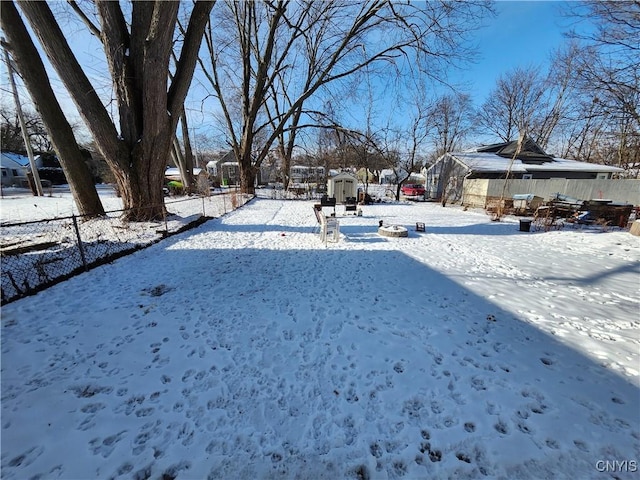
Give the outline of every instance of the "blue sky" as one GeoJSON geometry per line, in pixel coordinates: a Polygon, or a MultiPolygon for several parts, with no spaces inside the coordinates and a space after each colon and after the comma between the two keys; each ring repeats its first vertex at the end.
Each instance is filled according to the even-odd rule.
{"type": "MultiPolygon", "coordinates": [[[[572,21],[562,15],[562,10],[569,2],[561,1],[498,1],[494,3],[495,16],[488,16],[481,26],[469,34],[469,43],[477,50],[477,57],[466,63],[460,70],[450,69],[448,73],[450,84],[456,85],[460,91],[470,94],[475,107],[479,108],[494,88],[499,77],[517,68],[539,67],[542,75],[547,73],[552,53],[567,42],[564,34],[573,26],[572,21]]],[[[392,124],[400,124],[411,112],[401,112],[403,103],[399,108],[394,101],[387,103],[384,86],[378,86],[377,98],[381,103],[377,109],[379,122],[384,125],[390,115],[392,124]]],[[[351,122],[357,126],[366,115],[365,106],[349,104],[345,116],[347,123],[351,122]]],[[[451,93],[450,88],[435,86],[434,95],[451,93]]],[[[482,140],[491,143],[495,138],[483,138],[482,140]]]]}
{"type": "Polygon", "coordinates": [[[474,37],[479,53],[478,61],[461,72],[461,76],[469,82],[469,92],[477,105],[482,104],[500,76],[517,67],[540,66],[543,72],[547,69],[550,56],[554,50],[560,47],[564,42],[563,32],[567,30],[568,20],[560,15],[560,7],[566,2],[548,1],[500,1],[495,4],[497,16],[486,21],[486,25],[475,33],[474,37]]]}
{"type": "MultiPolygon", "coordinates": [[[[570,22],[560,14],[560,8],[566,2],[554,1],[500,1],[495,3],[496,16],[485,20],[485,25],[473,33],[473,42],[477,47],[479,54],[477,61],[469,65],[456,76],[455,80],[467,82],[467,89],[478,107],[494,87],[498,77],[517,67],[541,66],[542,71],[546,71],[550,54],[564,43],[563,33],[570,22]]],[[[107,75],[99,55],[94,54],[99,47],[98,41],[80,29],[74,32],[70,39],[74,48],[96,88],[108,96],[110,92],[107,75]]],[[[53,85],[60,93],[60,99],[66,110],[75,110],[60,83],[50,69],[53,85]]],[[[204,122],[203,127],[212,120],[194,114],[191,127],[197,128],[199,122],[204,122]]],[[[200,100],[196,100],[189,108],[198,109],[200,100]]]]}

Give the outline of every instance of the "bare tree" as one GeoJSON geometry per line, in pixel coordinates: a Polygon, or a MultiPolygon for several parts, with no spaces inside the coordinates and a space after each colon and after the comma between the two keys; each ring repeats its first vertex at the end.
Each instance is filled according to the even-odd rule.
{"type": "Polygon", "coordinates": [[[420,152],[425,148],[429,135],[430,127],[429,106],[423,101],[422,97],[415,97],[412,113],[406,128],[401,131],[396,131],[394,140],[391,142],[401,146],[395,152],[387,157],[391,160],[395,159],[394,170],[398,180],[395,193],[396,199],[399,199],[402,185],[410,178],[411,174],[418,171],[422,166],[420,159],[420,152]]]}
{"type": "Polygon", "coordinates": [[[570,41],[566,46],[553,52],[551,58],[551,64],[545,80],[542,82],[545,93],[540,100],[538,114],[535,118],[536,122],[531,128],[529,134],[541,148],[546,149],[551,146],[555,137],[556,130],[566,124],[572,111],[572,105],[579,99],[575,94],[576,90],[573,79],[573,73],[577,65],[580,50],[576,43],[570,41]]]}
{"type": "Polygon", "coordinates": [[[544,93],[543,83],[537,68],[531,68],[526,69],[518,67],[499,77],[497,84],[481,107],[478,113],[478,123],[507,143],[521,132],[530,132],[540,112],[540,101],[544,93]]]}
{"type": "Polygon", "coordinates": [[[105,212],[95,187],[91,173],[77,144],[71,127],[67,121],[51,87],[46,71],[39,54],[13,2],[5,1],[0,12],[1,27],[7,36],[9,43],[7,47],[11,50],[14,60],[26,86],[42,118],[50,137],[74,199],[80,214],[87,217],[104,215],[105,212]]]}
{"type": "Polygon", "coordinates": [[[129,20],[118,2],[95,0],[100,26],[91,24],[89,14],[82,17],[90,25],[91,31],[100,35],[108,65],[118,106],[118,128],[114,123],[70,48],[63,32],[46,2],[19,0],[19,4],[48,57],[73,99],[98,148],[114,173],[126,210],[125,219],[136,221],[161,218],[164,213],[162,188],[165,168],[178,122],[184,107],[184,101],[192,78],[203,32],[215,1],[199,1],[194,4],[173,79],[169,85],[168,75],[173,36],[180,2],[167,1],[131,2],[129,20]]]}
{"type": "Polygon", "coordinates": [[[596,26],[585,33],[580,33],[576,30],[569,33],[569,37],[578,40],[582,48],[574,73],[573,79],[581,93],[589,97],[600,118],[604,119],[604,126],[598,144],[607,146],[600,153],[601,161],[605,161],[614,151],[615,163],[620,166],[625,167],[636,161],[640,155],[640,61],[640,4],[637,0],[627,1],[600,0],[581,2],[575,5],[569,4],[566,15],[596,26]]]}
{"type": "MultiPolygon", "coordinates": [[[[466,93],[458,92],[439,96],[430,104],[425,103],[426,107],[422,113],[423,118],[420,124],[421,128],[426,129],[427,136],[432,140],[433,150],[430,157],[431,163],[435,163],[442,155],[459,150],[463,145],[466,139],[476,131],[474,112],[470,96],[466,93]]],[[[449,199],[457,200],[461,186],[456,183],[454,176],[454,169],[451,163],[442,162],[440,166],[439,179],[441,185],[440,200],[444,208],[449,199]]]]}
{"type": "Polygon", "coordinates": [[[640,93],[640,63],[638,59],[640,55],[640,2],[636,0],[626,1],[602,0],[589,0],[576,5],[570,5],[566,15],[589,22],[595,26],[595,31],[589,30],[589,34],[582,34],[574,30],[567,36],[579,40],[588,47],[578,72],[578,77],[588,81],[605,96],[612,96],[616,104],[622,105],[636,121],[640,122],[640,113],[637,100],[640,93]]]}
{"type": "Polygon", "coordinates": [[[440,95],[427,109],[426,113],[429,130],[433,139],[434,149],[433,161],[448,152],[456,151],[461,148],[467,138],[473,134],[476,130],[474,119],[474,112],[471,98],[467,93],[459,93],[440,95]]]}
{"type": "Polygon", "coordinates": [[[270,126],[273,131],[278,130],[275,140],[277,153],[282,162],[281,166],[283,173],[283,188],[286,190],[289,184],[291,163],[298,133],[298,129],[302,114],[302,103],[295,108],[292,107],[292,99],[288,96],[286,86],[286,80],[282,79],[278,82],[274,82],[270,85],[272,102],[266,104],[266,113],[269,120],[270,126]],[[284,112],[293,108],[293,111],[288,124],[285,128],[277,129],[284,112]],[[282,92],[278,92],[278,88],[283,88],[282,92]]]}
{"type": "Polygon", "coordinates": [[[174,137],[171,154],[174,162],[178,167],[183,185],[184,192],[189,195],[193,192],[195,187],[194,178],[194,157],[189,134],[187,118],[185,112],[183,112],[180,123],[182,132],[182,137],[184,149],[178,137],[174,137]]]}
{"type": "Polygon", "coordinates": [[[480,15],[489,8],[489,4],[481,1],[448,3],[432,2],[401,4],[385,0],[354,2],[300,0],[295,2],[219,2],[218,23],[207,32],[206,39],[210,57],[207,65],[208,79],[224,113],[230,144],[241,167],[241,186],[244,192],[252,192],[257,169],[281,134],[287,129],[304,104],[321,89],[346,80],[366,67],[405,69],[408,62],[436,76],[438,63],[454,62],[466,54],[462,46],[469,30],[475,26],[480,15]],[[284,88],[272,88],[284,78],[296,80],[295,84],[289,83],[286,88],[287,106],[268,119],[264,112],[265,103],[286,92],[284,88]],[[255,146],[255,140],[258,133],[264,133],[264,141],[255,146]],[[234,105],[240,105],[239,124],[236,120],[234,105]]]}
{"type": "MultiPolygon", "coordinates": [[[[25,147],[16,110],[9,108],[3,106],[0,110],[0,142],[3,150],[18,152],[25,152],[25,147]]],[[[48,134],[40,116],[34,111],[27,109],[23,108],[23,114],[30,140],[35,151],[52,151],[53,147],[48,134]]]]}

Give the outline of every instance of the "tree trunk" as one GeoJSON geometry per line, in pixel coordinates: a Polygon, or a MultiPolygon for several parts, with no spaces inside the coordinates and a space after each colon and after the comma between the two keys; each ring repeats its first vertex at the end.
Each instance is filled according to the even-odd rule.
{"type": "Polygon", "coordinates": [[[241,192],[252,195],[255,194],[255,188],[256,174],[257,168],[251,165],[251,159],[249,154],[249,162],[242,162],[240,170],[240,184],[241,192]]]}
{"type": "Polygon", "coordinates": [[[9,49],[26,86],[42,118],[64,172],[80,215],[89,217],[102,216],[105,212],[97,192],[89,169],[78,146],[71,128],[57,100],[49,82],[47,74],[38,52],[13,2],[7,0],[0,10],[1,25],[9,41],[9,49]]]}
{"type": "Polygon", "coordinates": [[[283,181],[283,188],[285,192],[287,190],[290,182],[291,162],[291,156],[287,150],[284,144],[284,138],[281,138],[278,144],[277,150],[279,154],[282,161],[283,181]]]}
{"type": "Polygon", "coordinates": [[[242,193],[253,195],[255,192],[256,169],[259,167],[254,167],[251,149],[253,142],[253,136],[251,132],[252,124],[248,122],[245,126],[241,142],[238,149],[234,152],[238,161],[240,178],[240,188],[242,193]]]}
{"type": "Polygon", "coordinates": [[[101,37],[113,82],[118,108],[119,132],[71,50],[56,20],[46,2],[19,0],[19,4],[53,65],[69,92],[92,135],[97,146],[116,178],[126,212],[123,218],[130,221],[162,220],[165,212],[162,188],[165,168],[178,122],[184,107],[184,101],[192,78],[198,50],[214,1],[199,1],[193,8],[172,83],[167,90],[168,67],[179,2],[132,2],[130,20],[126,20],[118,2],[99,0],[95,1],[102,28],[101,37]]]}
{"type": "Polygon", "coordinates": [[[190,195],[192,182],[190,179],[192,178],[187,166],[184,156],[181,149],[180,142],[176,136],[173,141],[172,157],[174,161],[178,168],[182,185],[183,185],[183,193],[190,195]]]}
{"type": "Polygon", "coordinates": [[[123,181],[117,177],[119,187],[123,203],[126,210],[122,218],[127,221],[139,221],[158,220],[163,219],[166,214],[164,203],[164,196],[162,188],[164,181],[164,170],[153,169],[149,170],[149,163],[144,153],[140,152],[138,158],[134,159],[132,168],[127,172],[128,177],[123,181]]]}
{"type": "Polygon", "coordinates": [[[188,130],[186,115],[183,113],[181,118],[182,130],[182,134],[184,142],[184,154],[183,154],[180,143],[177,137],[175,137],[173,143],[175,152],[174,157],[179,170],[185,194],[190,195],[193,193],[195,185],[193,170],[193,155],[189,141],[188,130]]]}

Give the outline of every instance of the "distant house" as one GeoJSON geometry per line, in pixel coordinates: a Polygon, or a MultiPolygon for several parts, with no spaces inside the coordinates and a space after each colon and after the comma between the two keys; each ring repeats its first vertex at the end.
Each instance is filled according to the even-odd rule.
{"type": "Polygon", "coordinates": [[[413,172],[409,173],[405,170],[400,168],[396,170],[394,169],[384,169],[380,171],[379,180],[379,184],[389,184],[394,185],[398,184],[399,180],[406,178],[405,183],[415,183],[424,184],[425,180],[425,175],[421,173],[413,172]]]}
{"type": "MultiPolygon", "coordinates": [[[[180,173],[179,168],[175,167],[168,167],[165,171],[165,178],[169,181],[177,181],[182,182],[181,174],[180,173]]],[[[193,174],[195,182],[199,182],[202,177],[206,179],[207,175],[206,170],[199,168],[193,168],[193,174]]]]}
{"type": "Polygon", "coordinates": [[[294,165],[290,167],[290,183],[320,183],[324,181],[325,175],[325,168],[322,166],[314,166],[294,165]]]}
{"type": "Polygon", "coordinates": [[[28,165],[28,158],[19,154],[8,152],[2,152],[0,156],[1,176],[1,180],[2,186],[23,186],[28,185],[26,173],[28,169],[25,165],[28,165]]]}
{"type": "Polygon", "coordinates": [[[51,153],[43,153],[35,156],[34,158],[34,162],[41,180],[47,180],[54,185],[62,185],[68,183],[64,172],[57,156],[51,153]]]}
{"type": "MultiPolygon", "coordinates": [[[[23,157],[15,153],[3,152],[0,158],[0,165],[2,168],[2,187],[10,187],[14,186],[19,187],[26,185],[28,185],[27,180],[27,170],[21,163],[17,157],[23,157]]],[[[24,157],[28,163],[28,159],[24,157]]]]}
{"type": "Polygon", "coordinates": [[[362,167],[364,168],[360,168],[357,172],[357,177],[359,182],[362,183],[374,183],[376,180],[376,174],[367,168],[362,167]]]}
{"type": "MultiPolygon", "coordinates": [[[[616,167],[554,157],[546,153],[532,139],[525,139],[518,155],[514,157],[517,150],[517,141],[478,147],[469,151],[445,153],[426,172],[426,191],[428,198],[439,199],[444,195],[451,201],[461,200],[465,189],[465,183],[470,184],[472,180],[503,180],[507,178],[511,180],[540,180],[541,182],[530,182],[530,186],[542,184],[544,180],[609,180],[616,174],[622,173],[623,169],[616,167]]],[[[536,193],[531,190],[517,193],[536,193]]]]}
{"type": "Polygon", "coordinates": [[[234,152],[231,150],[224,153],[220,153],[217,158],[208,162],[206,166],[207,173],[212,177],[219,177],[221,174],[221,164],[233,164],[237,165],[237,160],[236,160],[234,152]]]}
{"type": "MultiPolygon", "coordinates": [[[[233,151],[231,150],[226,153],[216,160],[209,161],[206,166],[206,170],[210,177],[223,186],[230,185],[238,185],[240,182],[240,167],[233,151]]],[[[261,175],[262,171],[260,168],[256,174],[256,182],[257,184],[261,183],[261,175]]]]}
{"type": "MultiPolygon", "coordinates": [[[[31,188],[28,177],[31,171],[30,161],[28,157],[17,153],[9,152],[1,152],[0,163],[2,170],[2,177],[1,181],[3,186],[13,186],[23,188],[31,188]]],[[[56,157],[50,154],[41,154],[34,157],[34,161],[42,186],[49,188],[53,184],[66,184],[66,179],[56,157]]]]}
{"type": "Polygon", "coordinates": [[[210,177],[216,179],[216,184],[225,185],[234,185],[239,183],[240,173],[239,175],[240,170],[239,165],[235,158],[233,151],[229,151],[216,160],[213,160],[207,163],[206,170],[210,177]]]}

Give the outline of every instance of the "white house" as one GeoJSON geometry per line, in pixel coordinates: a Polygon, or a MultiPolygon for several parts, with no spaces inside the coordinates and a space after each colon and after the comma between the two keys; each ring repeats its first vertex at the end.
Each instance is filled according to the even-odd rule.
{"type": "Polygon", "coordinates": [[[319,183],[324,180],[325,172],[325,168],[322,166],[313,166],[293,165],[290,169],[290,182],[295,183],[319,183]]]}
{"type": "Polygon", "coordinates": [[[384,169],[380,172],[379,183],[382,184],[397,184],[398,180],[396,172],[392,169],[384,169]]]}
{"type": "Polygon", "coordinates": [[[22,186],[27,184],[27,179],[26,174],[28,170],[27,166],[29,161],[27,157],[15,153],[7,152],[2,152],[0,156],[1,176],[1,182],[3,186],[22,186]]]}
{"type": "MultiPolygon", "coordinates": [[[[403,178],[407,177],[407,171],[402,169],[384,169],[380,172],[379,183],[382,184],[390,184],[394,185],[398,184],[399,180],[403,178]]],[[[422,173],[411,172],[405,182],[406,183],[415,183],[424,184],[426,176],[422,173]]]]}

